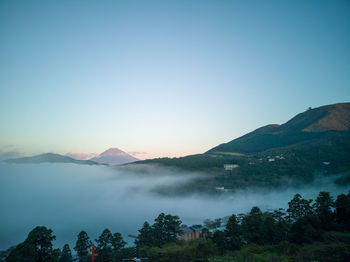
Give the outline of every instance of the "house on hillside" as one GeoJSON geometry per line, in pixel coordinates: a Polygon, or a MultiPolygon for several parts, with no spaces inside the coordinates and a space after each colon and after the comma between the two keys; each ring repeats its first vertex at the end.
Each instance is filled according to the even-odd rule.
{"type": "Polygon", "coordinates": [[[224,167],[225,170],[228,171],[232,171],[234,169],[239,167],[239,165],[235,164],[225,164],[224,167]]]}
{"type": "Polygon", "coordinates": [[[194,226],[186,227],[182,230],[183,232],[183,234],[179,235],[178,238],[186,241],[190,241],[193,240],[198,239],[202,236],[202,232],[204,228],[205,229],[202,225],[192,225],[194,226]]]}

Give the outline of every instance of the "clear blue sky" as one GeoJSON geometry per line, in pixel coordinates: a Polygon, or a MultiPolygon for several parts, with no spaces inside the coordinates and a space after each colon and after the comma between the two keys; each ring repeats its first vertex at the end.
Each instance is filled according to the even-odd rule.
{"type": "Polygon", "coordinates": [[[70,151],[100,152],[114,145],[125,151],[146,151],[149,156],[177,156],[203,152],[220,143],[229,141],[263,125],[284,122],[309,106],[315,107],[327,104],[350,101],[350,1],[345,1],[140,1],[0,1],[0,151],[19,150],[28,154],[48,151],[62,153],[70,151]]]}

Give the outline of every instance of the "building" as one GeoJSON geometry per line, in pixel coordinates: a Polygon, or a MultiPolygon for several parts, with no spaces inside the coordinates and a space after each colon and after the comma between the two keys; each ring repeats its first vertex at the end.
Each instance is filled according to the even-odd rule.
{"type": "Polygon", "coordinates": [[[235,164],[225,164],[224,167],[224,169],[228,171],[232,171],[234,169],[239,167],[239,165],[235,164]]]}
{"type": "Polygon", "coordinates": [[[202,225],[192,225],[194,226],[186,227],[182,230],[183,232],[184,233],[177,238],[187,241],[189,241],[193,240],[198,239],[202,236],[202,232],[204,228],[202,225]]]}
{"type": "Polygon", "coordinates": [[[215,187],[215,190],[219,191],[223,191],[226,189],[222,186],[218,186],[220,187],[215,187]]]}

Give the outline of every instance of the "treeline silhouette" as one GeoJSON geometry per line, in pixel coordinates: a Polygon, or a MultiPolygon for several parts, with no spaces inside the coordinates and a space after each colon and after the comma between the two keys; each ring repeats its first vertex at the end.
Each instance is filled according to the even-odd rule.
{"type": "MultiPolygon", "coordinates": [[[[180,217],[162,213],[155,219],[152,225],[147,222],[143,224],[135,241],[135,247],[125,247],[126,243],[119,232],[113,233],[107,228],[95,241],[97,255],[95,262],[112,262],[136,256],[147,257],[149,261],[160,262],[170,261],[179,262],[201,261],[216,262],[251,261],[350,261],[350,190],[347,195],[341,194],[334,200],[329,192],[320,192],[315,200],[305,199],[297,193],[289,203],[287,211],[281,208],[276,210],[263,212],[259,207],[253,207],[247,214],[231,214],[225,226],[215,230],[204,229],[201,233],[201,238],[187,243],[179,238],[182,233],[183,226],[180,217]]],[[[62,250],[53,248],[52,242],[55,238],[51,229],[41,226],[32,230],[25,241],[10,250],[6,262],[22,261],[27,262],[73,262],[71,248],[66,243],[62,250]]],[[[78,234],[75,249],[80,261],[90,261],[90,238],[84,230],[78,234]]]]}

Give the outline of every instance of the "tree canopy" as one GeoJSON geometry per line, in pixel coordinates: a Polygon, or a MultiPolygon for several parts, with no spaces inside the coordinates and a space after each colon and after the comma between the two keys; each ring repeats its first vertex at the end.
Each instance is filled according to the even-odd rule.
{"type": "Polygon", "coordinates": [[[59,249],[54,249],[53,246],[52,241],[56,239],[56,235],[52,235],[52,230],[47,228],[44,226],[38,226],[31,231],[25,241],[18,245],[16,247],[9,255],[6,259],[6,262],[16,262],[20,261],[27,262],[57,262],[60,254],[59,249]]]}
{"type": "Polygon", "coordinates": [[[78,237],[74,249],[81,260],[85,260],[85,258],[89,255],[90,245],[90,240],[88,235],[85,231],[81,231],[78,235],[78,237]]]}

